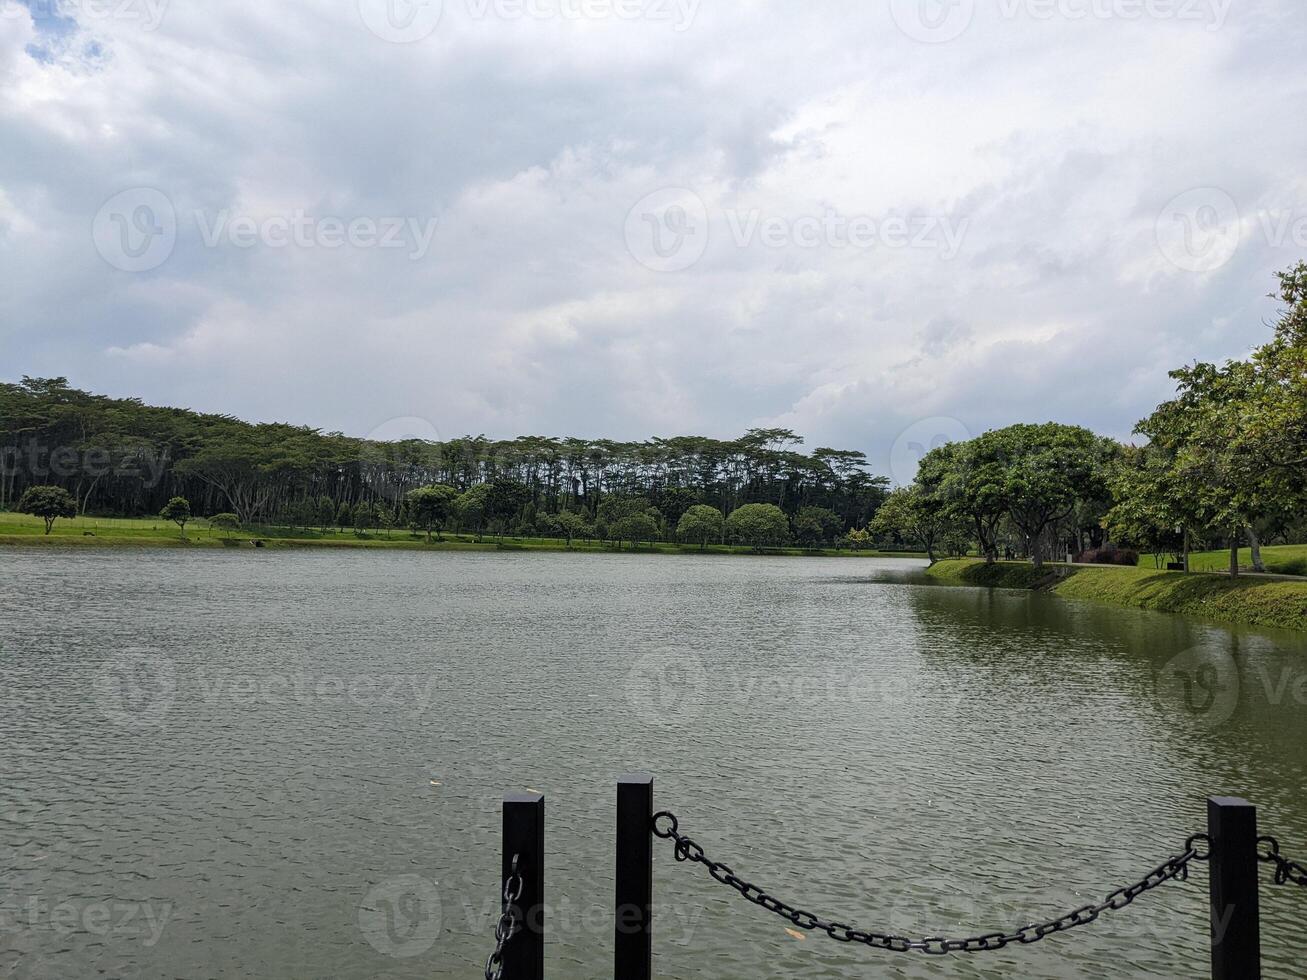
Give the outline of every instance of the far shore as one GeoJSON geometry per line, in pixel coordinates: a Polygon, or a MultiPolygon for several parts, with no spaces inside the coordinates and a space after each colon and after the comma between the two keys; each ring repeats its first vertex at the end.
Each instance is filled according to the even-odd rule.
{"type": "Polygon", "coordinates": [[[239,550],[269,549],[273,550],[338,549],[355,550],[568,552],[602,554],[752,556],[925,559],[925,553],[793,547],[755,549],[747,546],[682,544],[662,542],[643,543],[636,547],[627,542],[620,550],[606,541],[574,539],[570,546],[564,539],[443,533],[428,540],[425,534],[405,530],[358,532],[297,528],[256,526],[229,533],[208,528],[203,520],[189,523],[183,536],[180,528],[160,519],[105,518],[83,517],[58,521],[50,535],[45,535],[42,521],[22,515],[0,512],[0,547],[55,548],[145,548],[239,550]]]}

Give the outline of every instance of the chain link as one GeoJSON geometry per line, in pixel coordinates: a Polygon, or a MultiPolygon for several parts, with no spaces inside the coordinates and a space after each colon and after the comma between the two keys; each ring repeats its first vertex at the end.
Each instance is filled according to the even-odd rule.
{"type": "Polygon", "coordinates": [[[805,931],[822,932],[838,942],[854,943],[897,952],[918,952],[935,955],[999,950],[1013,943],[1032,944],[1056,933],[1092,923],[1104,912],[1124,908],[1141,895],[1172,879],[1187,880],[1190,863],[1208,860],[1210,853],[1199,853],[1198,844],[1210,842],[1206,834],[1196,834],[1187,839],[1182,852],[1169,858],[1138,881],[1113,892],[1100,903],[1083,906],[1056,919],[1027,925],[1009,932],[996,931],[964,939],[933,937],[915,939],[860,930],[846,924],[825,920],[773,897],[761,888],[739,877],[727,865],[710,860],[697,842],[679,833],[678,819],[672,812],[662,811],[653,818],[653,832],[658,838],[673,841],[676,861],[703,865],[713,879],[734,889],[751,902],[778,915],[805,931]]]}
{"type": "Polygon", "coordinates": [[[504,965],[504,952],[508,942],[520,931],[519,911],[517,903],[521,897],[524,885],[519,870],[519,855],[515,854],[512,859],[511,873],[504,886],[503,895],[505,906],[495,928],[496,947],[487,960],[484,976],[486,980],[502,980],[504,965]]]}
{"type": "Polygon", "coordinates": [[[1307,888],[1307,869],[1302,865],[1284,858],[1280,852],[1280,846],[1276,838],[1269,836],[1258,837],[1258,844],[1267,847],[1266,853],[1258,853],[1259,862],[1275,864],[1275,884],[1280,885],[1291,883],[1307,888]]]}

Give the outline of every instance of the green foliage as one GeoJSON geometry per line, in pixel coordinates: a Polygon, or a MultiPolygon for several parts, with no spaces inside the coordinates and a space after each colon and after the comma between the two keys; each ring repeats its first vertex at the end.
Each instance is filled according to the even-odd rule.
{"type": "Polygon", "coordinates": [[[554,516],[554,522],[560,532],[565,536],[567,545],[570,548],[574,538],[590,538],[594,533],[593,526],[586,520],[584,516],[570,511],[564,511],[554,516]]]}
{"type": "Polygon", "coordinates": [[[408,494],[406,500],[409,526],[425,531],[428,543],[431,539],[432,531],[443,528],[454,512],[456,502],[459,498],[457,491],[452,487],[445,485],[436,485],[415,489],[408,494]]]}
{"type": "Polygon", "coordinates": [[[177,523],[184,538],[185,535],[185,525],[193,518],[190,503],[185,497],[175,496],[164,506],[159,515],[163,519],[177,523]]]}
{"type": "Polygon", "coordinates": [[[479,540],[487,517],[490,491],[489,485],[478,484],[457,497],[452,506],[452,513],[461,528],[473,530],[479,540]]]}
{"type": "Polygon", "coordinates": [[[223,532],[225,536],[229,537],[240,530],[242,525],[238,515],[231,513],[220,513],[209,518],[209,524],[211,529],[215,529],[223,532]]]}
{"type": "Polygon", "coordinates": [[[114,399],[71,388],[65,378],[23,379],[19,384],[0,383],[0,466],[8,477],[0,482],[0,511],[10,506],[29,486],[50,484],[82,495],[81,510],[135,516],[156,514],[174,492],[237,514],[247,524],[287,521],[307,527],[352,527],[352,520],[338,522],[341,501],[379,503],[402,523],[401,504],[411,490],[445,484],[463,494],[475,486],[503,481],[488,508],[463,508],[470,526],[494,525],[498,530],[530,526],[539,512],[573,511],[593,516],[608,498],[644,497],[674,528],[689,507],[703,502],[725,511],[745,503],[782,501],[788,515],[807,505],[833,510],[849,525],[863,525],[884,497],[887,481],[870,473],[865,455],[856,451],[822,448],[804,454],[800,437],[786,429],[756,429],[733,441],[686,435],[635,442],[530,436],[500,440],[471,435],[440,442],[411,439],[388,444],[283,424],[252,425],[230,417],[145,405],[135,399],[114,399]],[[50,453],[72,460],[51,478],[50,453]]]}
{"type": "Polygon", "coordinates": [[[677,536],[684,542],[697,542],[700,546],[700,550],[704,550],[709,541],[718,541],[723,537],[725,526],[725,518],[720,510],[709,505],[697,504],[688,508],[678,521],[676,529],[677,536]]]}
{"type": "Polygon", "coordinates": [[[836,539],[844,528],[843,520],[833,511],[826,508],[807,506],[801,508],[792,521],[794,536],[801,542],[810,546],[814,546],[836,539]]]}
{"type": "Polygon", "coordinates": [[[55,521],[59,518],[74,518],[77,513],[76,502],[67,491],[59,487],[41,485],[30,487],[24,492],[17,505],[16,510],[21,513],[29,514],[43,519],[45,524],[45,534],[50,535],[55,521]]]}
{"type": "Polygon", "coordinates": [[[936,549],[942,536],[958,524],[958,518],[951,511],[947,500],[918,484],[893,491],[880,508],[867,529],[870,534],[883,538],[899,539],[917,544],[926,551],[929,560],[934,564],[936,549]]]}
{"type": "Polygon", "coordinates": [[[759,553],[765,546],[784,544],[789,536],[789,523],[783,511],[777,506],[770,504],[748,504],[735,509],[727,519],[726,528],[732,539],[747,544],[759,553]]]}

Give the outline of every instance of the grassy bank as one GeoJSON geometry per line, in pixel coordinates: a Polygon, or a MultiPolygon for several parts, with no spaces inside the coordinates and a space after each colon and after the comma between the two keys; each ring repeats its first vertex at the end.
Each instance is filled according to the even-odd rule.
{"type": "Polygon", "coordinates": [[[972,559],[940,561],[926,573],[942,584],[1001,587],[1045,591],[1067,598],[1092,600],[1127,607],[1196,615],[1232,623],[1256,626],[1307,630],[1307,582],[1285,582],[1251,578],[1234,580],[1216,575],[1167,572],[1144,568],[1083,567],[1049,566],[1039,571],[1026,563],[1002,562],[991,565],[972,559]]]}
{"type": "MultiPolygon", "coordinates": [[[[1268,573],[1307,576],[1307,544],[1263,546],[1262,557],[1268,573]]],[[[1224,550],[1190,553],[1190,568],[1195,571],[1228,571],[1230,551],[1224,550]]],[[[1252,567],[1251,549],[1245,548],[1238,553],[1241,567],[1247,569],[1252,567]]],[[[1155,559],[1151,554],[1140,557],[1139,567],[1151,570],[1155,569],[1155,559]]]]}
{"type": "MultiPolygon", "coordinates": [[[[45,536],[43,521],[23,515],[0,512],[0,546],[59,547],[136,547],[206,549],[253,549],[257,540],[266,549],[373,549],[427,551],[526,551],[553,552],[569,550],[564,540],[548,538],[506,537],[502,542],[487,534],[480,542],[472,535],[444,535],[444,540],[427,542],[425,535],[398,530],[363,533],[280,527],[251,527],[230,535],[212,529],[201,519],[187,525],[185,539],[176,525],[157,519],[83,518],[57,521],[52,535],[45,536]]],[[[782,548],[766,550],[765,554],[800,557],[921,557],[925,555],[827,549],[782,548]]],[[[661,543],[640,546],[639,554],[699,554],[698,546],[661,543]]],[[[578,552],[612,553],[614,549],[599,541],[577,541],[569,549],[578,552]]],[[[756,553],[748,547],[709,545],[703,553],[719,555],[747,555],[756,553]]]]}

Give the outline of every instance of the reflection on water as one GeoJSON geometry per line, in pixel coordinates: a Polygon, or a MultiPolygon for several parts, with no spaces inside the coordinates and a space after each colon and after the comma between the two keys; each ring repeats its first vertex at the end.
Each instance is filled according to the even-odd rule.
{"type": "MultiPolygon", "coordinates": [[[[906,562],[551,555],[9,553],[0,594],[0,833],[0,959],[10,976],[468,977],[484,962],[494,925],[499,798],[506,789],[537,788],[548,796],[549,971],[553,977],[611,977],[612,783],[626,769],[657,773],[657,797],[716,858],[812,911],[880,930],[923,935],[987,932],[1078,907],[1139,876],[1202,827],[1206,794],[1246,794],[1290,853],[1307,854],[1307,817],[1298,806],[1307,765],[1307,642],[1295,635],[1248,632],[1032,594],[912,585],[906,562]]],[[[1102,977],[1202,975],[1206,964],[1206,875],[1164,888],[1087,928],[1029,947],[972,957],[907,957],[788,936],[781,922],[672,858],[659,844],[656,966],[661,977],[1102,977]]],[[[1303,975],[1301,896],[1264,890],[1267,977],[1303,975]]]]}

